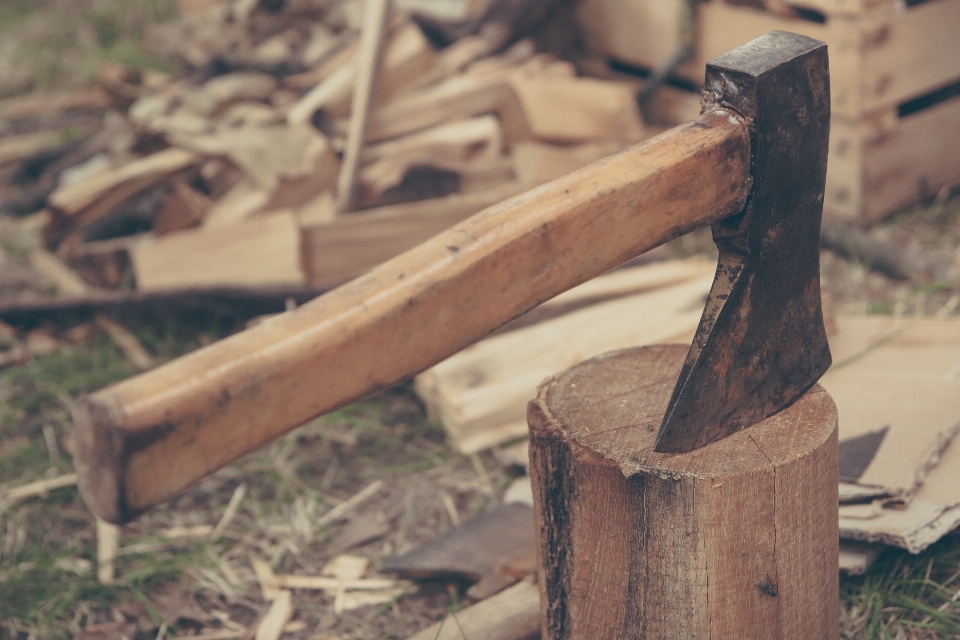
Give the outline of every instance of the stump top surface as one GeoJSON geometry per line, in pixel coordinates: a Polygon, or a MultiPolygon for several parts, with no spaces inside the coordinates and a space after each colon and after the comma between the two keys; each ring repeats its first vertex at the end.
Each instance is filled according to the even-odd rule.
{"type": "Polygon", "coordinates": [[[543,411],[538,420],[531,415],[531,429],[555,429],[566,439],[574,441],[618,466],[627,476],[642,472],[672,477],[718,477],[753,472],[786,464],[815,450],[830,437],[837,424],[837,411],[832,399],[822,387],[816,385],[795,403],[773,416],[723,439],[689,453],[671,454],[658,453],[653,450],[655,438],[688,349],[685,345],[658,345],[626,349],[594,357],[541,383],[537,399],[531,405],[531,412],[543,411]]]}

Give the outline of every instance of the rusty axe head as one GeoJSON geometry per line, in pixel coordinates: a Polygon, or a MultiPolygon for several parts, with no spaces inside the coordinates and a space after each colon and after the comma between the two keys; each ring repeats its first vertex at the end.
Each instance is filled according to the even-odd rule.
{"type": "Polygon", "coordinates": [[[826,44],[788,32],[773,32],[714,59],[707,66],[703,108],[723,107],[735,111],[752,123],[752,189],[742,212],[713,225],[713,237],[719,249],[719,264],[702,319],[659,430],[655,447],[659,452],[686,452],[700,447],[767,418],[795,401],[817,381],[831,363],[822,314],[819,280],[819,242],[829,134],[829,83],[826,44]]]}

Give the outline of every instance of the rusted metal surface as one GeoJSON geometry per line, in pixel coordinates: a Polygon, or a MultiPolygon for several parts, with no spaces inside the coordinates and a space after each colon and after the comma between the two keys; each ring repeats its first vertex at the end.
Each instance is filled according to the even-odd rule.
{"type": "Polygon", "coordinates": [[[717,274],[702,319],[664,417],[655,445],[658,452],[689,452],[756,423],[790,405],[817,381],[831,363],[822,313],[819,277],[819,242],[829,134],[829,77],[826,44],[806,37],[775,31],[714,59],[707,67],[705,109],[713,104],[735,111],[752,122],[752,190],[743,212],[713,224],[713,235],[720,252],[717,274]]]}

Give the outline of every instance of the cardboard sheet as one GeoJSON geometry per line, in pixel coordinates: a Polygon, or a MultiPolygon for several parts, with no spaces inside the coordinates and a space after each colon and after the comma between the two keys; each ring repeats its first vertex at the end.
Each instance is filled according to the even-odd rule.
{"type": "Polygon", "coordinates": [[[837,402],[841,442],[888,427],[879,447],[861,475],[844,490],[848,498],[889,495],[908,502],[938,460],[939,454],[960,429],[960,321],[925,317],[866,316],[837,316],[838,333],[829,339],[835,363],[820,382],[837,402]]]}

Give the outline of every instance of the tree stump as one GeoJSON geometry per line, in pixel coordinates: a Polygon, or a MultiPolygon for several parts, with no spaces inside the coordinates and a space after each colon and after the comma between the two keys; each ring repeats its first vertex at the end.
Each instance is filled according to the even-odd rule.
{"type": "Polygon", "coordinates": [[[761,638],[834,639],[838,637],[838,485],[837,412],[831,397],[818,385],[780,414],[690,453],[662,454],[653,451],[654,440],[688,348],[680,345],[661,345],[612,352],[587,361],[545,381],[527,410],[531,433],[530,458],[539,545],[541,612],[544,639],[736,639],[761,638]]]}

